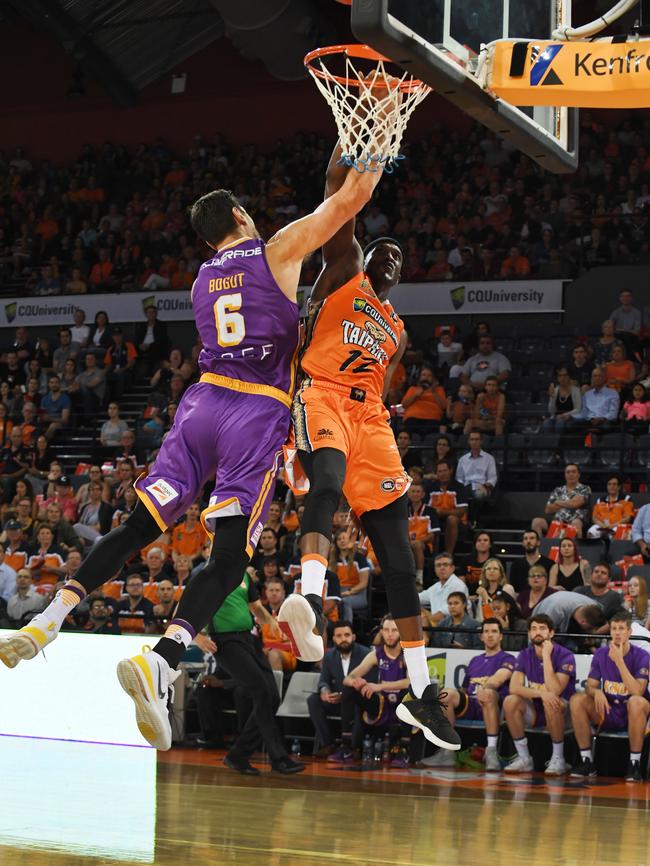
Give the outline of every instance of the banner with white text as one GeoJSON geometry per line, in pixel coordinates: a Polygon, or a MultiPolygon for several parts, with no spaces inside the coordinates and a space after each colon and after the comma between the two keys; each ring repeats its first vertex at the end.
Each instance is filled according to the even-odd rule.
{"type": "MultiPolygon", "coordinates": [[[[555,313],[563,311],[563,281],[524,281],[496,282],[443,283],[416,283],[399,285],[391,291],[391,301],[398,314],[405,316],[422,315],[484,315],[510,313],[555,313]]],[[[0,300],[0,327],[35,326],[56,326],[72,323],[75,308],[84,310],[87,322],[92,322],[97,312],[105,311],[112,323],[132,323],[144,320],[146,306],[156,306],[161,319],[169,321],[189,321],[193,318],[190,291],[159,291],[118,294],[74,295],[9,298],[0,300]]],[[[307,298],[311,288],[301,286],[298,299],[307,298]]]]}

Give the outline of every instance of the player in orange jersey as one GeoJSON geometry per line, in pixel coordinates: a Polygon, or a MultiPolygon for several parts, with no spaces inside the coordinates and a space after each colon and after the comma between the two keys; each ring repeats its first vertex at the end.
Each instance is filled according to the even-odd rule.
{"type": "MultiPolygon", "coordinates": [[[[289,595],[279,612],[278,622],[292,643],[294,653],[303,660],[314,661],[323,657],[322,593],[332,530],[332,519],[342,492],[373,546],[385,580],[390,610],[398,626],[411,686],[397,713],[401,720],[422,729],[427,739],[439,746],[456,751],[461,742],[442,711],[436,685],[430,684],[422,631],[414,561],[409,535],[406,493],[411,480],[403,469],[384,403],[395,370],[406,347],[407,336],[402,323],[388,300],[389,290],[399,282],[403,257],[399,242],[387,237],[377,238],[362,251],[355,237],[353,218],[323,248],[324,265],[311,294],[311,310],[301,362],[304,379],[292,406],[293,428],[298,458],[311,486],[302,523],[301,551],[302,595],[289,595]]],[[[334,194],[344,181],[345,168],[337,163],[341,152],[337,146],[328,165],[325,198],[334,194]]]]}

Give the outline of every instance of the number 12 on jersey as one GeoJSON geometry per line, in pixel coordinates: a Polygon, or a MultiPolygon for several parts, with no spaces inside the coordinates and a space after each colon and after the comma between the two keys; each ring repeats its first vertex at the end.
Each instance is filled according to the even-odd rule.
{"type": "Polygon", "coordinates": [[[239,311],[242,305],[242,293],[220,295],[214,305],[214,311],[218,342],[221,347],[230,347],[240,344],[245,337],[246,333],[244,316],[239,311]]]}
{"type": "Polygon", "coordinates": [[[342,372],[349,368],[351,364],[359,360],[363,362],[351,368],[351,373],[365,373],[369,371],[371,365],[379,362],[376,359],[368,356],[364,356],[362,351],[358,350],[351,350],[347,359],[343,362],[339,368],[339,371],[342,372]]]}

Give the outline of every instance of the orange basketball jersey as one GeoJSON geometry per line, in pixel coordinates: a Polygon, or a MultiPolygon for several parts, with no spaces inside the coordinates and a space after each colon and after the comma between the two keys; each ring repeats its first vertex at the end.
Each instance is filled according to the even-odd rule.
{"type": "Polygon", "coordinates": [[[323,380],[362,390],[381,399],[386,369],[399,344],[404,325],[388,302],[380,302],[365,274],[361,272],[317,305],[311,315],[308,327],[306,344],[301,361],[302,370],[314,381],[323,380]]]}

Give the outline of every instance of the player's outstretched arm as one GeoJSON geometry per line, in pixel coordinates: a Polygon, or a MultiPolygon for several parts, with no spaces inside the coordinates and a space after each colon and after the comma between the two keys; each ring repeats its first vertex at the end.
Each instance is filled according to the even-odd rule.
{"type": "Polygon", "coordinates": [[[268,242],[266,248],[266,257],[273,276],[281,289],[290,299],[295,300],[302,261],[304,257],[321,247],[368,202],[379,179],[381,171],[360,173],[353,170],[348,172],[342,187],[333,195],[324,201],[313,213],[290,224],[279,231],[268,242]]]}

